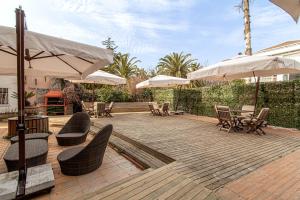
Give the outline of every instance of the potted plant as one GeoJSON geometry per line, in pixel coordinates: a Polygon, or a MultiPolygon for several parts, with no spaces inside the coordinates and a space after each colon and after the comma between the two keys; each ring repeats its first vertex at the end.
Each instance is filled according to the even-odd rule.
{"type": "MultiPolygon", "coordinates": [[[[35,93],[31,91],[29,92],[25,91],[24,95],[25,99],[25,106],[30,106],[30,102],[29,99],[34,96],[35,96],[35,93]]],[[[18,96],[17,92],[12,92],[14,93],[10,96],[13,98],[17,99],[18,97],[18,96]]]]}

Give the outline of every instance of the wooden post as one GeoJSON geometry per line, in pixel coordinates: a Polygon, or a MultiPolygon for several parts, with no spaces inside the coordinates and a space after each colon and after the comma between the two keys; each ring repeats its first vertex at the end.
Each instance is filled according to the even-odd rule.
{"type": "Polygon", "coordinates": [[[25,15],[24,12],[20,6],[15,12],[16,12],[16,33],[17,55],[17,74],[18,96],[18,120],[17,129],[19,137],[19,181],[17,195],[21,197],[25,195],[26,175],[26,169],[25,146],[25,134],[26,130],[24,116],[24,60],[24,29],[25,25],[24,20],[25,15]]]}

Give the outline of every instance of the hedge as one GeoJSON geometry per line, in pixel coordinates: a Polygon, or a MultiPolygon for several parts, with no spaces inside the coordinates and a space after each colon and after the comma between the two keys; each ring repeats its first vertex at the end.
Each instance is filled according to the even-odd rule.
{"type": "MultiPolygon", "coordinates": [[[[234,109],[239,109],[244,105],[254,105],[255,84],[246,84],[242,82],[233,82],[229,84],[216,85],[194,89],[182,89],[180,93],[178,89],[170,90],[157,90],[154,96],[154,99],[159,102],[166,101],[175,102],[173,108],[179,98],[179,109],[181,109],[192,114],[207,116],[215,116],[214,107],[215,104],[220,105],[227,105],[234,109]]],[[[272,125],[290,128],[295,128],[300,129],[300,81],[286,81],[288,82],[261,83],[259,91],[258,104],[256,114],[263,107],[270,107],[270,113],[267,121],[272,125]]]]}

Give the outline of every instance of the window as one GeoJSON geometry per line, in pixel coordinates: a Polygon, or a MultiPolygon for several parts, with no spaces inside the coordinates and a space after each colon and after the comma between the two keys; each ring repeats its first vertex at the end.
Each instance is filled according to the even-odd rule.
{"type": "Polygon", "coordinates": [[[0,88],[0,105],[4,104],[8,104],[8,88],[0,88]]]}

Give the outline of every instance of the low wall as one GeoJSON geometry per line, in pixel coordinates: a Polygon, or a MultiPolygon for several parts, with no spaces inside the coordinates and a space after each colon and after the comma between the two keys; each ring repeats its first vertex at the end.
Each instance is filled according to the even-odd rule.
{"type": "MultiPolygon", "coordinates": [[[[112,113],[131,112],[142,112],[149,111],[148,102],[115,102],[112,111],[112,113]]],[[[87,106],[91,106],[92,104],[92,102],[85,102],[86,107],[87,106]]],[[[109,104],[110,103],[105,104],[108,106],[109,104]]]]}

